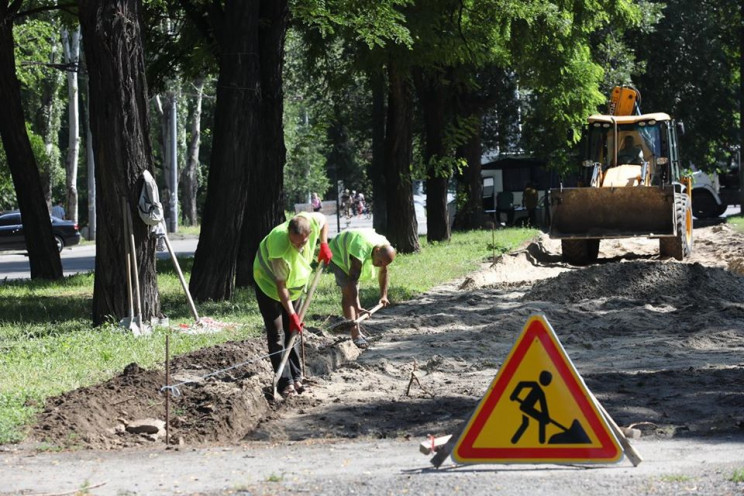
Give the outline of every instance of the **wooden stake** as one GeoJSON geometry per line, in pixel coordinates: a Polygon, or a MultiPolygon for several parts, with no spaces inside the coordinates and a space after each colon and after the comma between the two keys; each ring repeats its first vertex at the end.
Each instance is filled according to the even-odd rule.
{"type": "MultiPolygon", "coordinates": [[[[166,442],[166,447],[170,447],[169,424],[169,420],[170,404],[169,400],[171,393],[170,389],[166,389],[165,408],[165,420],[166,442]]],[[[165,359],[166,387],[170,387],[170,371],[169,348],[170,332],[166,333],[165,352],[166,356],[165,359]]]]}
{"type": "Polygon", "coordinates": [[[630,462],[636,467],[643,461],[642,457],[640,455],[630,443],[626,436],[591,391],[587,390],[591,398],[617,438],[630,462]]]}

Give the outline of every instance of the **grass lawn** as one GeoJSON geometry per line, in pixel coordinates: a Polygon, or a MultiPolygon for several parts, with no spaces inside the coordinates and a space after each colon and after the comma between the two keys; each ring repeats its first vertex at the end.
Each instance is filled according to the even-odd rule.
{"type": "MultiPolygon", "coordinates": [[[[94,278],[92,274],[71,276],[60,282],[12,281],[0,284],[0,444],[21,441],[29,425],[48,397],[106,380],[121,372],[126,365],[135,362],[144,368],[161,367],[164,359],[167,328],[156,328],[151,336],[136,338],[113,322],[96,328],[90,322],[94,278]]],[[[494,255],[512,250],[535,236],[538,231],[526,229],[504,229],[454,233],[450,242],[429,244],[422,237],[420,253],[398,256],[391,268],[390,300],[394,303],[412,299],[438,284],[463,276],[494,255]]],[[[200,316],[238,324],[232,328],[213,334],[189,335],[172,332],[170,343],[172,356],[228,341],[258,336],[264,332],[252,289],[240,289],[230,302],[196,304],[200,316]]],[[[158,261],[158,269],[162,311],[169,317],[171,326],[193,323],[187,302],[176,273],[170,261],[158,261]]],[[[331,274],[324,274],[317,289],[309,314],[326,315],[340,313],[340,293],[331,274]]],[[[362,304],[368,308],[375,304],[379,293],[374,281],[361,285],[362,304]]],[[[179,260],[185,278],[189,280],[192,258],[179,260]]],[[[317,327],[322,324],[308,319],[306,324],[317,327]]]]}
{"type": "Polygon", "coordinates": [[[744,216],[739,215],[739,216],[732,217],[728,217],[725,221],[738,231],[744,233],[744,216]]]}

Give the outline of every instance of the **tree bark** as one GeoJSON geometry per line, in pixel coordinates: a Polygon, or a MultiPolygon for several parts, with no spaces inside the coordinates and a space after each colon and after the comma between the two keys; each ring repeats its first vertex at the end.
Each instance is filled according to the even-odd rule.
{"type": "Polygon", "coordinates": [[[23,222],[32,279],[61,279],[63,274],[60,258],[53,238],[48,207],[45,200],[39,171],[26,130],[21,95],[20,85],[15,72],[16,63],[14,53],[13,18],[22,2],[15,2],[10,6],[8,0],[0,0],[0,105],[3,109],[3,116],[0,120],[0,134],[10,169],[23,222]]]}
{"type": "Polygon", "coordinates": [[[744,153],[744,1],[740,0],[739,4],[740,12],[739,35],[740,47],[740,71],[739,78],[740,82],[739,101],[739,116],[740,121],[739,140],[738,167],[739,181],[739,194],[740,216],[744,216],[744,172],[742,169],[742,156],[744,153]]]}
{"type": "Polygon", "coordinates": [[[261,0],[259,25],[260,87],[259,121],[261,124],[258,130],[260,153],[256,153],[254,164],[251,169],[251,180],[248,184],[248,199],[243,224],[240,249],[238,253],[236,282],[239,287],[246,287],[253,284],[253,261],[260,242],[270,231],[276,225],[284,221],[283,204],[283,169],[286,159],[286,152],[283,130],[283,82],[282,78],[284,51],[288,14],[288,4],[286,0],[261,0]]]}
{"type": "MultiPolygon", "coordinates": [[[[206,198],[199,241],[195,254],[190,284],[191,295],[198,301],[212,300],[219,301],[230,299],[234,293],[238,251],[241,241],[241,230],[248,199],[249,169],[257,160],[259,136],[259,104],[261,89],[259,70],[259,0],[226,2],[224,9],[210,8],[208,12],[219,51],[219,72],[216,94],[214,137],[206,198]]],[[[254,176],[267,191],[276,187],[268,177],[254,176]]],[[[277,199],[273,197],[269,203],[260,206],[260,210],[269,210],[277,199]]],[[[255,226],[258,235],[259,226],[255,226]]]]}
{"type": "Polygon", "coordinates": [[[464,145],[459,148],[458,153],[459,157],[465,158],[467,165],[458,177],[458,198],[465,198],[465,203],[459,206],[455,218],[455,228],[461,230],[477,229],[482,227],[484,219],[482,199],[481,156],[482,152],[480,126],[464,145]]]}
{"type": "Polygon", "coordinates": [[[93,151],[93,144],[92,132],[90,126],[90,108],[89,104],[90,98],[90,91],[88,78],[86,81],[86,96],[84,101],[85,115],[85,128],[86,136],[85,140],[86,146],[87,189],[88,197],[88,240],[96,240],[97,221],[96,210],[96,201],[95,162],[95,155],[93,151]]]}
{"type": "Polygon", "coordinates": [[[128,305],[125,243],[124,226],[126,213],[122,211],[122,198],[126,199],[132,219],[142,303],[142,319],[147,322],[160,313],[155,262],[156,247],[155,238],[148,238],[148,228],[137,216],[136,206],[142,185],[141,175],[146,169],[153,172],[143,46],[140,25],[140,4],[138,0],[118,0],[110,2],[100,2],[93,0],[78,0],[80,22],[85,42],[84,46],[89,78],[90,102],[90,122],[94,141],[93,145],[96,164],[97,216],[107,221],[98,226],[96,252],[93,304],[93,323],[99,325],[114,315],[118,320],[127,314],[128,305]]]}
{"type": "Polygon", "coordinates": [[[65,64],[74,66],[74,70],[67,69],[68,97],[68,152],[66,162],[66,208],[67,218],[77,223],[79,219],[77,180],[80,137],[79,126],[79,98],[78,73],[80,33],[79,27],[70,35],[67,29],[63,29],[62,36],[65,64]]]}
{"type": "Polygon", "coordinates": [[[450,237],[450,231],[449,218],[447,210],[447,193],[449,177],[449,169],[442,166],[441,161],[446,155],[444,130],[447,117],[447,97],[441,73],[416,70],[414,79],[423,115],[424,135],[424,161],[427,167],[426,190],[427,235],[428,241],[448,241],[450,237]]]}
{"type": "Polygon", "coordinates": [[[379,232],[384,233],[387,227],[387,197],[384,171],[385,157],[385,118],[386,114],[385,97],[386,86],[385,82],[384,69],[380,66],[377,70],[373,70],[369,75],[372,97],[372,157],[368,175],[371,179],[372,185],[372,196],[373,228],[379,232]]]}
{"type": "Polygon", "coordinates": [[[201,131],[201,119],[203,95],[204,83],[204,79],[198,79],[193,84],[196,91],[196,96],[193,109],[190,118],[190,137],[188,145],[188,153],[186,166],[181,173],[182,206],[184,219],[187,225],[193,226],[198,223],[197,210],[198,174],[201,131]]]}
{"type": "MultiPolygon", "coordinates": [[[[39,166],[45,200],[50,210],[53,204],[52,191],[54,184],[54,178],[59,171],[59,157],[57,153],[59,140],[58,136],[61,124],[60,116],[62,107],[62,103],[58,97],[62,83],[62,76],[59,70],[53,70],[47,72],[40,85],[41,106],[37,109],[36,120],[36,128],[44,143],[45,160],[39,166]]],[[[51,40],[50,45],[49,63],[52,67],[60,62],[56,40],[51,40]]]]}
{"type": "Polygon", "coordinates": [[[418,228],[413,202],[413,195],[410,168],[412,157],[412,123],[413,119],[412,98],[412,91],[409,74],[401,69],[392,59],[388,66],[388,80],[389,88],[387,122],[385,141],[385,179],[387,187],[387,228],[384,232],[388,239],[400,253],[411,253],[419,251],[418,228]]]}
{"type": "Polygon", "coordinates": [[[164,100],[162,120],[163,150],[164,161],[163,165],[165,189],[165,194],[161,195],[165,214],[165,219],[168,232],[177,232],[178,224],[178,137],[177,125],[178,91],[175,84],[166,93],[164,100]]]}

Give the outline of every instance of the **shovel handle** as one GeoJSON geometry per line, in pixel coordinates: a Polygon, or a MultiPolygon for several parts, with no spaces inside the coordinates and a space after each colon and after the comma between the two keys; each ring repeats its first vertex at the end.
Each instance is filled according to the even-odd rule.
{"type": "MultiPolygon", "coordinates": [[[[274,377],[273,384],[274,396],[275,400],[278,396],[277,385],[283,373],[291,351],[298,337],[299,333],[292,333],[290,340],[283,353],[281,362],[274,377]]],[[[300,322],[303,319],[318,283],[324,267],[324,263],[320,263],[316,269],[314,277],[310,287],[304,300],[301,304],[299,314],[300,322]]]]}
{"type": "Polygon", "coordinates": [[[370,316],[385,306],[379,302],[377,305],[368,311],[368,312],[354,320],[354,324],[357,324],[371,317],[370,316]]]}

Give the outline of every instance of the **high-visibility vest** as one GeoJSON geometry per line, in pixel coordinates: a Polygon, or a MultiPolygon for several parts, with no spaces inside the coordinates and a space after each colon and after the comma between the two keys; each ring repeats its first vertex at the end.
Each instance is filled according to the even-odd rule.
{"type": "Polygon", "coordinates": [[[304,249],[301,253],[290,243],[288,229],[289,221],[275,227],[261,242],[255,258],[253,268],[254,280],[261,290],[268,296],[275,300],[280,301],[276,280],[270,259],[283,259],[289,267],[289,272],[285,284],[292,300],[296,300],[301,295],[303,288],[307,285],[312,273],[311,263],[313,259],[316,245],[320,236],[321,226],[311,215],[301,214],[310,220],[311,231],[304,249]]]}
{"type": "Polygon", "coordinates": [[[372,251],[376,246],[389,244],[388,240],[383,236],[370,229],[350,229],[342,232],[332,239],[329,246],[333,254],[332,262],[343,270],[348,276],[351,265],[351,255],[362,262],[362,270],[360,276],[360,280],[367,279],[373,279],[376,275],[375,268],[372,263],[372,251]]]}

